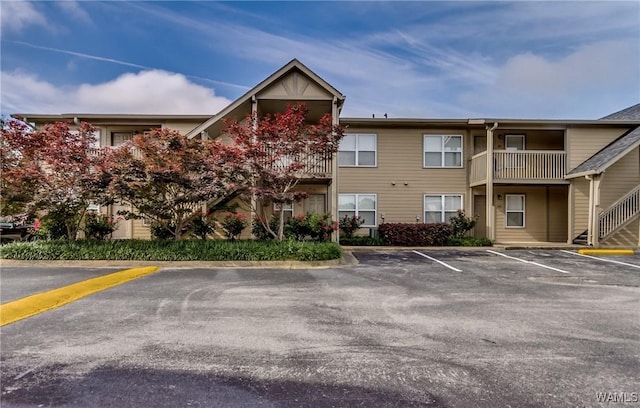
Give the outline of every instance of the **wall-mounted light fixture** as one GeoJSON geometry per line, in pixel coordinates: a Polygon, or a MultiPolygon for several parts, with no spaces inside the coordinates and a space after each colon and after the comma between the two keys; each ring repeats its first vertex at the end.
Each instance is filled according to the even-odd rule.
{"type": "Polygon", "coordinates": [[[408,186],[408,182],[405,181],[404,184],[406,186],[408,186]]]}
{"type": "Polygon", "coordinates": [[[502,194],[498,194],[497,197],[497,198],[500,202],[503,198],[502,194]]]}
{"type": "Polygon", "coordinates": [[[390,183],[394,186],[397,184],[395,183],[397,182],[393,181],[390,183]]]}
{"type": "Polygon", "coordinates": [[[417,214],[416,217],[416,222],[420,222],[420,214],[417,214]]]}
{"type": "Polygon", "coordinates": [[[385,214],[383,213],[381,213],[381,218],[383,224],[385,220],[385,214]]]}

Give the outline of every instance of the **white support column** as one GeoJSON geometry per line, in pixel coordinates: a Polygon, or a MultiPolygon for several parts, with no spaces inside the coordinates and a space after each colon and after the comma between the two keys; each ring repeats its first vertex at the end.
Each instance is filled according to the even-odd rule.
{"type": "Polygon", "coordinates": [[[575,235],[574,231],[575,227],[575,218],[574,214],[575,210],[575,204],[574,200],[575,188],[573,180],[569,183],[568,198],[568,207],[567,205],[568,213],[568,221],[567,226],[568,224],[567,235],[567,244],[572,244],[575,235]]]}
{"type": "Polygon", "coordinates": [[[493,132],[498,127],[498,123],[496,121],[491,128],[487,127],[487,157],[486,164],[487,162],[486,181],[486,235],[490,240],[494,241],[496,236],[495,231],[495,214],[493,196],[494,196],[493,179],[494,167],[493,152],[493,132]]]}
{"type": "Polygon", "coordinates": [[[592,176],[588,175],[584,177],[589,181],[589,194],[588,209],[587,232],[587,245],[593,245],[593,220],[594,206],[593,199],[594,193],[593,184],[593,180],[592,176]]]}
{"type": "Polygon", "coordinates": [[[593,215],[593,219],[592,224],[593,230],[592,241],[594,248],[599,246],[599,232],[600,227],[599,222],[599,218],[600,212],[598,211],[600,203],[600,192],[601,174],[597,174],[593,176],[593,210],[592,208],[593,215]]]}
{"type": "MultiPolygon", "coordinates": [[[[332,158],[332,173],[330,189],[330,196],[328,199],[328,203],[330,206],[331,219],[338,222],[338,162],[337,157],[335,154],[332,158]]],[[[339,123],[338,101],[334,95],[332,106],[332,125],[338,125],[339,123]]],[[[331,238],[335,242],[339,243],[339,231],[336,231],[331,238]]]]}

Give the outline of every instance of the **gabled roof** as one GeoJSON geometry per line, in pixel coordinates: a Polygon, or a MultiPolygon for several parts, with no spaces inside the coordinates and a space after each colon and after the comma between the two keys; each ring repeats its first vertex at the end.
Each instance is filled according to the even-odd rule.
{"type": "Polygon", "coordinates": [[[640,120],[640,103],[632,106],[611,114],[600,119],[602,120],[640,120]]]}
{"type": "Polygon", "coordinates": [[[598,174],[603,173],[606,169],[628,153],[640,145],[640,126],[627,132],[618,138],[576,167],[564,177],[569,179],[594,174],[598,174]]]}
{"type": "Polygon", "coordinates": [[[298,60],[295,58],[240,97],[216,114],[203,123],[192,130],[186,136],[192,138],[208,128],[216,122],[227,116],[231,112],[238,107],[249,100],[255,95],[269,86],[290,72],[297,69],[306,75],[318,84],[325,90],[337,98],[339,106],[344,102],[345,96],[335,88],[312,71],[298,60]]]}

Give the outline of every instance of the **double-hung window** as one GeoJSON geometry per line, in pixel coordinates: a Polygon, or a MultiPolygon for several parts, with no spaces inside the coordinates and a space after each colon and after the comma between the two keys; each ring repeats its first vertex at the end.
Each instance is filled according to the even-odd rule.
{"type": "Polygon", "coordinates": [[[424,167],[458,168],[462,167],[463,139],[461,135],[424,135],[423,146],[424,156],[423,163],[424,167]]]}
{"type": "Polygon", "coordinates": [[[429,194],[424,196],[424,223],[449,223],[451,218],[456,216],[458,210],[462,209],[462,195],[435,195],[429,194]]]}
{"type": "MultiPolygon", "coordinates": [[[[294,208],[293,203],[282,203],[281,211],[284,213],[284,218],[285,222],[290,219],[294,216],[294,208]]],[[[278,213],[280,211],[277,206],[274,202],[274,213],[278,213]]]]}
{"type": "Polygon", "coordinates": [[[363,227],[375,227],[377,224],[377,194],[339,194],[338,200],[339,214],[339,218],[343,218],[346,214],[351,217],[357,216],[362,219],[364,219],[363,227]]]}
{"type": "Polygon", "coordinates": [[[507,194],[505,200],[506,198],[506,204],[505,208],[506,216],[506,228],[525,228],[525,194],[507,194]]]}
{"type": "Polygon", "coordinates": [[[339,165],[343,167],[357,166],[368,167],[375,167],[377,164],[377,134],[346,134],[343,138],[340,143],[338,155],[339,165]]]}

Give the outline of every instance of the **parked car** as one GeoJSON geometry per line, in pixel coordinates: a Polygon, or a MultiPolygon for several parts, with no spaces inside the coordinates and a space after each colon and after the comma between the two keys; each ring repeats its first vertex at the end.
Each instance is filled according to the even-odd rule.
{"type": "Polygon", "coordinates": [[[0,222],[0,243],[6,243],[16,241],[29,241],[34,238],[32,234],[35,225],[31,223],[18,222],[20,223],[12,222],[0,222]]]}

